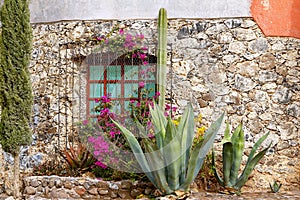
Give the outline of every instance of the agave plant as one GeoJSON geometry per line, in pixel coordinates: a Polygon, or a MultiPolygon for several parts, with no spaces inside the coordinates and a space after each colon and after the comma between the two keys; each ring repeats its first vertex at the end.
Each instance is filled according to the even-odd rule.
{"type": "Polygon", "coordinates": [[[224,117],[224,114],[219,117],[209,128],[204,136],[203,140],[194,146],[192,145],[195,134],[194,129],[194,116],[191,104],[188,105],[183,114],[178,126],[173,123],[171,118],[164,115],[164,110],[155,103],[153,108],[150,107],[151,119],[154,126],[155,140],[152,140],[147,137],[148,132],[138,121],[137,124],[139,135],[143,135],[143,149],[134,134],[126,128],[114,121],[114,122],[125,136],[130,146],[132,151],[142,170],[147,176],[150,181],[164,194],[169,194],[178,190],[188,191],[190,185],[197,175],[205,159],[206,155],[212,146],[216,135],[220,127],[224,117]]]}
{"type": "Polygon", "coordinates": [[[270,182],[269,184],[270,188],[273,193],[275,193],[279,192],[280,189],[282,185],[280,182],[280,184],[275,181],[273,182],[273,186],[270,182]]]}
{"type": "Polygon", "coordinates": [[[92,154],[87,150],[86,146],[81,143],[79,143],[77,147],[78,148],[75,148],[71,146],[68,151],[66,148],[61,154],[68,164],[70,170],[75,170],[79,173],[83,173],[89,170],[93,166],[96,161],[96,160],[92,154]]]}
{"type": "Polygon", "coordinates": [[[223,166],[223,180],[220,176],[217,171],[216,167],[214,151],[213,150],[212,161],[215,176],[220,184],[231,193],[239,193],[241,189],[244,185],[256,165],[262,158],[264,156],[271,145],[271,143],[264,149],[255,155],[256,151],[266,138],[268,137],[269,133],[266,134],[259,139],[254,145],[250,153],[248,158],[244,169],[242,173],[238,177],[239,170],[241,166],[242,157],[244,148],[244,132],[241,124],[236,128],[231,137],[230,136],[230,129],[228,123],[225,130],[224,139],[222,140],[223,146],[222,154],[223,166]]]}

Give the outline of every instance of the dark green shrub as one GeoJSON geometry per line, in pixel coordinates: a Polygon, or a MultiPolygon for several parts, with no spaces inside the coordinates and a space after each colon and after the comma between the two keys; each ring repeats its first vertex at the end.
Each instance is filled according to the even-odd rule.
{"type": "Polygon", "coordinates": [[[32,41],[32,31],[30,23],[30,19],[29,0],[5,0],[1,8],[0,16],[2,24],[0,39],[0,108],[1,112],[0,123],[0,142],[4,151],[12,153],[14,157],[14,178],[13,189],[15,198],[19,198],[20,194],[19,179],[20,179],[19,168],[19,160],[20,146],[29,144],[31,141],[31,130],[29,126],[33,101],[30,77],[28,68],[30,60],[32,41]]]}

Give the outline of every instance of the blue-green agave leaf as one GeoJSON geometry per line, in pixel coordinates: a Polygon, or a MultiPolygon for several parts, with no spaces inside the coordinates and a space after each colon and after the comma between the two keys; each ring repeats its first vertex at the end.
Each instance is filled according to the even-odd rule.
{"type": "Polygon", "coordinates": [[[232,164],[234,162],[233,157],[233,150],[234,152],[233,146],[231,142],[227,142],[223,144],[222,156],[223,160],[223,171],[224,185],[227,186],[231,186],[230,176],[232,164]]]}
{"type": "MultiPolygon", "coordinates": [[[[244,137],[244,133],[242,128],[242,124],[240,124],[236,129],[233,134],[231,139],[232,143],[232,149],[233,147],[232,156],[232,164],[230,174],[230,183],[234,185],[235,185],[236,182],[238,178],[238,174],[240,167],[242,159],[244,148],[244,141],[245,143],[244,137]]],[[[226,186],[226,183],[225,184],[226,186]]]]}
{"type": "Polygon", "coordinates": [[[224,113],[213,123],[212,123],[208,130],[206,132],[203,139],[202,143],[197,144],[191,153],[190,159],[189,160],[188,169],[185,181],[183,185],[183,189],[187,189],[188,187],[196,177],[200,170],[207,154],[210,149],[212,146],[215,138],[219,130],[222,123],[224,117],[224,113]]]}
{"type": "Polygon", "coordinates": [[[156,187],[163,193],[168,194],[172,193],[173,191],[169,186],[167,180],[166,168],[165,166],[164,159],[160,152],[155,144],[147,141],[145,143],[145,149],[147,152],[145,155],[147,159],[150,166],[151,172],[154,177],[156,187]]]}
{"type": "Polygon", "coordinates": [[[166,137],[164,141],[164,148],[163,153],[164,151],[164,156],[167,173],[167,179],[169,186],[172,190],[177,190],[179,187],[180,171],[181,159],[180,159],[182,155],[181,156],[180,138],[177,133],[177,129],[173,122],[172,122],[171,118],[168,118],[168,121],[166,129],[166,137]]]}
{"type": "Polygon", "coordinates": [[[220,185],[224,187],[224,182],[223,180],[217,171],[215,159],[215,153],[213,148],[212,150],[212,166],[214,174],[216,178],[220,185]]]}
{"type": "Polygon", "coordinates": [[[164,111],[154,102],[154,108],[150,107],[152,106],[149,107],[151,115],[151,120],[155,128],[155,136],[158,148],[161,149],[162,149],[163,145],[163,141],[165,137],[166,131],[165,129],[167,124],[167,119],[164,115],[164,111]]]}
{"type": "Polygon", "coordinates": [[[245,183],[248,179],[251,173],[256,165],[262,158],[266,153],[270,147],[271,145],[271,143],[270,143],[267,148],[266,148],[260,152],[252,159],[246,164],[246,166],[243,171],[239,179],[234,187],[236,189],[240,190],[241,188],[245,183]]]}
{"type": "Polygon", "coordinates": [[[251,151],[247,160],[247,163],[251,161],[253,156],[254,156],[254,155],[256,151],[259,147],[264,141],[268,136],[270,134],[268,133],[264,135],[256,142],[251,150],[251,151]]]}
{"type": "Polygon", "coordinates": [[[144,138],[148,138],[146,127],[141,124],[137,119],[135,122],[135,124],[138,129],[140,137],[144,138]]]}
{"type": "Polygon", "coordinates": [[[119,128],[126,138],[126,139],[128,142],[133,153],[134,153],[135,157],[143,171],[147,176],[152,183],[156,186],[155,183],[155,179],[151,172],[151,170],[142,149],[137,140],[131,132],[127,129],[121,125],[117,122],[113,120],[112,120],[115,125],[119,128]]]}
{"type": "Polygon", "coordinates": [[[221,142],[221,144],[223,144],[227,142],[231,142],[230,132],[230,128],[229,123],[226,123],[226,128],[224,132],[224,137],[221,142]]]}
{"type": "Polygon", "coordinates": [[[181,118],[180,122],[178,126],[178,136],[180,137],[181,145],[180,155],[182,156],[181,159],[181,163],[180,182],[181,182],[185,181],[188,164],[190,156],[190,150],[192,146],[194,135],[195,137],[194,126],[194,115],[192,105],[189,103],[185,109],[185,110],[181,118]]]}

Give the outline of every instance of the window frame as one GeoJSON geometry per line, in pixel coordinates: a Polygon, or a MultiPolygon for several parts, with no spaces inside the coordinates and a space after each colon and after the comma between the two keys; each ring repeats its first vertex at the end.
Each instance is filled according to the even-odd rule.
{"type": "MultiPolygon", "coordinates": [[[[86,101],[86,116],[90,118],[95,118],[99,115],[91,112],[90,102],[95,101],[101,97],[101,93],[99,98],[97,97],[91,97],[90,84],[103,84],[103,95],[107,96],[110,93],[107,90],[107,84],[115,84],[120,83],[121,91],[121,97],[110,97],[112,102],[119,102],[121,107],[121,113],[119,114],[124,114],[126,110],[125,106],[125,102],[127,101],[140,99],[141,88],[138,87],[138,97],[124,97],[125,93],[125,84],[139,84],[139,82],[144,81],[140,73],[138,73],[138,77],[137,80],[125,80],[125,66],[137,66],[139,72],[142,70],[142,66],[145,66],[140,60],[131,58],[124,54],[120,56],[116,59],[110,62],[111,53],[99,53],[93,54],[87,57],[87,68],[86,101]],[[108,80],[108,67],[120,67],[121,76],[121,80],[108,80]],[[97,67],[103,67],[103,79],[97,80],[91,80],[91,67],[97,67]]],[[[155,67],[154,78],[153,80],[147,80],[145,84],[154,83],[155,87],[154,86],[155,93],[156,91],[157,85],[156,81],[157,77],[157,64],[156,66],[157,61],[156,56],[150,55],[147,54],[148,62],[147,66],[150,65],[149,67],[153,66],[155,67]]]]}

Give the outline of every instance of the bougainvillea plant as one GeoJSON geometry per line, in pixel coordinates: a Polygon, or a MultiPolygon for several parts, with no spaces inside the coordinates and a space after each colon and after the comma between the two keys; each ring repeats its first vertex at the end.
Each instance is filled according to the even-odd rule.
{"type": "Polygon", "coordinates": [[[143,34],[139,34],[133,35],[129,33],[124,33],[126,32],[122,29],[114,28],[109,34],[105,35],[101,35],[97,34],[93,36],[93,39],[98,42],[98,47],[94,49],[97,51],[108,52],[112,52],[116,53],[120,55],[126,55],[127,58],[139,59],[142,63],[143,65],[147,65],[148,64],[146,51],[147,52],[148,48],[143,45],[144,41],[144,37],[145,38],[143,34]],[[114,32],[118,31],[118,33],[114,32]]]}
{"type": "MultiPolygon", "coordinates": [[[[120,162],[125,163],[131,163],[134,167],[134,162],[129,159],[133,159],[128,152],[129,149],[124,138],[116,127],[112,120],[122,121],[123,124],[130,123],[135,119],[120,119],[120,116],[113,112],[113,102],[109,95],[105,95],[100,98],[95,100],[96,105],[94,108],[95,114],[96,112],[98,117],[83,121],[79,126],[79,131],[81,135],[89,144],[94,155],[97,160],[96,165],[105,169],[109,165],[110,167],[115,166],[121,167],[120,162]]],[[[138,85],[139,91],[132,91],[140,93],[135,99],[143,106],[139,106],[139,113],[136,109],[130,113],[135,113],[136,118],[140,120],[140,115],[144,115],[144,110],[142,110],[153,98],[150,99],[145,97],[145,91],[140,89],[147,88],[147,79],[155,74],[155,67],[148,66],[147,55],[147,48],[143,46],[144,34],[139,34],[133,35],[129,33],[125,33],[123,29],[118,29],[114,28],[107,36],[96,34],[93,38],[99,44],[95,51],[107,52],[111,52],[137,60],[143,66],[140,76],[146,81],[141,81],[138,85]]],[[[135,101],[133,98],[131,104],[135,101]]]]}

